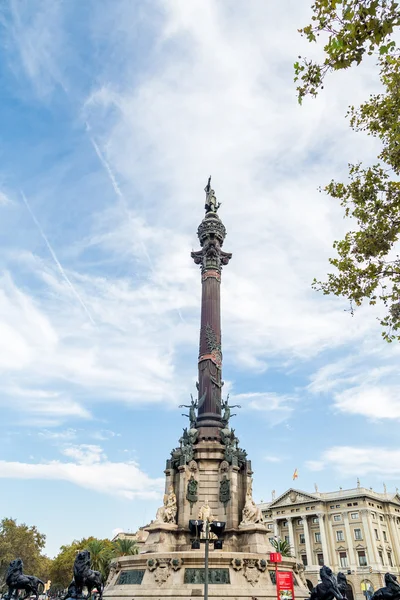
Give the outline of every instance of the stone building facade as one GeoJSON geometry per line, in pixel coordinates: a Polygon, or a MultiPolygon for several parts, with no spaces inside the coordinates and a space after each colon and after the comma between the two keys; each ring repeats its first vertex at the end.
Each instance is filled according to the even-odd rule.
{"type": "Polygon", "coordinates": [[[308,493],[292,488],[271,502],[259,504],[272,539],[276,536],[289,542],[294,556],[303,562],[309,586],[318,583],[320,565],[326,564],[331,567],[336,574],[339,570],[346,574],[350,586],[349,593],[355,600],[368,599],[373,591],[384,585],[384,573],[389,572],[399,576],[400,568],[400,493],[380,493],[358,486],[357,488],[325,493],[308,493]]]}

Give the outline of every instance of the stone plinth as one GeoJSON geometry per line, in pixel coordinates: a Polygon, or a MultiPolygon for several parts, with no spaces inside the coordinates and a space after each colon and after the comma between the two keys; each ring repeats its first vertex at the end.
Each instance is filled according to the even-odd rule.
{"type": "MultiPolygon", "coordinates": [[[[200,550],[177,553],[140,554],[135,556],[119,558],[112,578],[104,593],[104,598],[116,600],[128,598],[135,600],[142,598],[176,598],[182,600],[188,600],[194,597],[203,597],[204,584],[199,581],[204,567],[204,544],[200,550]],[[141,581],[141,583],[121,583],[121,573],[131,573],[131,580],[141,581]],[[139,572],[138,576],[132,575],[134,571],[139,572]]],[[[237,600],[271,599],[276,597],[276,587],[273,582],[275,566],[268,562],[269,554],[216,551],[210,549],[209,564],[211,579],[209,586],[209,598],[215,598],[237,600]]],[[[298,577],[294,575],[296,599],[300,600],[309,596],[308,589],[298,577]]],[[[278,570],[292,571],[295,563],[294,559],[284,558],[278,570]]],[[[130,578],[126,575],[125,580],[130,578]]]]}

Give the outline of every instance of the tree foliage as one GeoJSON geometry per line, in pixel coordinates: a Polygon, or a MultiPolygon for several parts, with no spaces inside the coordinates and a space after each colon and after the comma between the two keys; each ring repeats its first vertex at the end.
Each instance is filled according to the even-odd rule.
{"type": "Polygon", "coordinates": [[[271,544],[274,548],[276,552],[280,553],[283,557],[290,557],[292,556],[290,544],[289,542],[285,540],[281,540],[280,538],[275,538],[271,539],[271,544]]]}
{"type": "Polygon", "coordinates": [[[129,556],[134,555],[139,553],[139,547],[136,541],[131,539],[123,539],[119,538],[113,543],[114,547],[113,552],[115,557],[124,556],[129,556]]]}
{"type": "Polygon", "coordinates": [[[370,97],[359,107],[350,106],[348,113],[351,128],[357,132],[361,131],[380,140],[381,150],[374,165],[364,167],[361,163],[349,164],[349,180],[345,183],[332,181],[323,190],[343,205],[345,217],[353,219],[354,227],[342,240],[335,241],[333,246],[338,256],[329,260],[336,271],[329,274],[326,282],[313,282],[314,288],[324,293],[347,297],[352,312],[365,301],[372,305],[383,302],[384,312],[380,318],[383,338],[390,342],[394,339],[400,339],[400,259],[396,249],[400,231],[400,54],[393,38],[400,23],[400,5],[392,0],[316,0],[312,7],[312,23],[299,31],[311,42],[316,42],[320,35],[328,37],[324,49],[324,59],[320,64],[302,57],[294,64],[299,103],[306,95],[316,96],[323,87],[324,79],[328,73],[360,64],[366,55],[376,55],[383,91],[370,97]]]}
{"type": "Polygon", "coordinates": [[[16,558],[21,558],[24,563],[24,572],[28,574],[37,576],[44,581],[48,581],[51,560],[41,553],[45,544],[46,536],[38,531],[37,527],[24,524],[18,525],[15,519],[9,518],[3,518],[0,522],[0,585],[4,584],[7,570],[10,562],[16,558]]]}

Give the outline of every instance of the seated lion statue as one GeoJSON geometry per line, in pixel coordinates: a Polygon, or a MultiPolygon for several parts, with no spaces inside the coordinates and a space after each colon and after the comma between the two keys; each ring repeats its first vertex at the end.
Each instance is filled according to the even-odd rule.
{"type": "Polygon", "coordinates": [[[74,599],[83,598],[83,588],[86,587],[88,593],[87,597],[90,597],[94,588],[98,591],[100,600],[104,589],[101,572],[90,569],[91,560],[90,559],[90,552],[87,550],[83,550],[77,554],[74,564],[73,571],[74,578],[68,588],[68,592],[64,599],[70,598],[74,599]]]}
{"type": "Polygon", "coordinates": [[[400,600],[400,586],[397,580],[396,576],[386,572],[385,577],[385,587],[378,589],[373,595],[371,600],[400,600]]]}
{"type": "Polygon", "coordinates": [[[337,600],[345,600],[338,586],[337,581],[335,576],[330,568],[324,565],[320,570],[321,583],[314,587],[312,591],[310,596],[310,600],[333,600],[334,598],[337,600]]]}
{"type": "Polygon", "coordinates": [[[6,584],[8,587],[8,591],[4,598],[8,600],[18,597],[18,590],[25,590],[25,594],[21,600],[24,600],[33,594],[38,600],[39,592],[39,586],[43,586],[43,591],[45,586],[44,582],[35,576],[23,575],[23,562],[21,558],[14,559],[16,560],[11,561],[6,574],[6,584]]]}

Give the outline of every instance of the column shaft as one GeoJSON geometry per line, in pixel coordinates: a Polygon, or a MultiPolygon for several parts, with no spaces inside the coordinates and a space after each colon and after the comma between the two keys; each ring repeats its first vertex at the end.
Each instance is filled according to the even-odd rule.
{"type": "Polygon", "coordinates": [[[325,515],[322,513],[318,513],[317,516],[318,516],[321,539],[321,542],[323,553],[324,564],[328,565],[331,564],[331,560],[327,542],[326,535],[324,519],[325,515]]]}
{"type": "Polygon", "coordinates": [[[306,516],[302,517],[302,518],[304,529],[305,542],[306,548],[307,562],[309,567],[311,567],[314,563],[313,555],[312,553],[311,546],[310,537],[307,518],[306,516]]]}
{"type": "Polygon", "coordinates": [[[346,538],[348,547],[349,565],[352,567],[357,567],[357,564],[351,531],[348,516],[348,512],[344,512],[343,517],[346,534],[346,538]]]}

